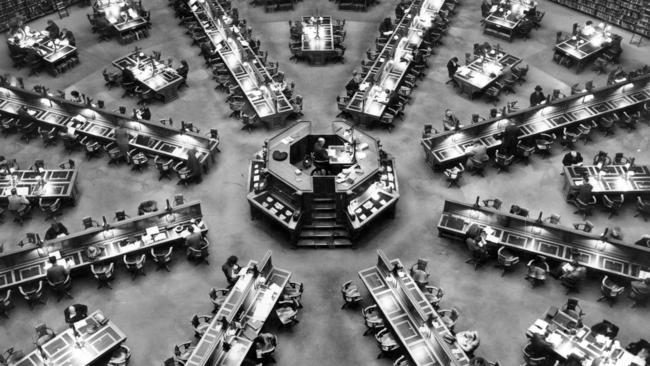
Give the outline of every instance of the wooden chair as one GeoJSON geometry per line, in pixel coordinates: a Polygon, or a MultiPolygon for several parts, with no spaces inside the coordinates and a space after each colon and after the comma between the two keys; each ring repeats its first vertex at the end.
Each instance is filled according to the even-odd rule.
{"type": "Polygon", "coordinates": [[[169,246],[170,247],[156,247],[151,249],[150,253],[154,262],[157,266],[156,271],[163,269],[170,273],[169,265],[172,259],[173,247],[169,246]]]}
{"type": "Polygon", "coordinates": [[[362,300],[361,294],[359,292],[358,288],[356,284],[352,283],[352,281],[348,281],[343,284],[341,288],[341,292],[344,303],[341,308],[342,309],[358,305],[362,300]]]}
{"type": "Polygon", "coordinates": [[[363,335],[366,336],[366,335],[375,333],[385,327],[384,320],[376,304],[375,304],[362,309],[362,314],[364,318],[364,322],[367,328],[363,335]]]}
{"type": "Polygon", "coordinates": [[[625,287],[619,285],[615,282],[608,277],[610,276],[605,275],[601,283],[601,287],[600,287],[602,295],[597,301],[599,302],[604,300],[608,302],[611,308],[615,302],[625,289],[625,287]]]}
{"type": "Polygon", "coordinates": [[[209,296],[214,307],[212,311],[213,314],[217,313],[225,301],[226,298],[229,292],[229,289],[222,289],[212,288],[209,293],[209,296]]]}
{"type": "Polygon", "coordinates": [[[95,264],[96,263],[91,264],[91,270],[93,277],[97,280],[98,284],[97,289],[105,287],[112,289],[110,282],[114,279],[114,262],[109,262],[111,263],[95,264]]]}

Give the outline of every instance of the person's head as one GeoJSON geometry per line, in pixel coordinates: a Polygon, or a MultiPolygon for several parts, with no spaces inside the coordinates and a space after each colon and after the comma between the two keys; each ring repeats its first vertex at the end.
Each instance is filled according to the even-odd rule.
{"type": "Polygon", "coordinates": [[[184,67],[188,67],[188,64],[186,60],[181,60],[181,65],[184,67]]]}
{"type": "Polygon", "coordinates": [[[238,261],[238,257],[233,255],[234,256],[230,256],[227,260],[227,263],[231,265],[233,265],[237,263],[238,261]]]}
{"type": "Polygon", "coordinates": [[[570,150],[570,155],[574,157],[577,156],[577,151],[573,150],[571,152],[570,150]]]}
{"type": "Polygon", "coordinates": [[[54,25],[55,23],[50,19],[51,20],[47,20],[47,24],[50,25],[54,25]]]}
{"type": "Polygon", "coordinates": [[[446,109],[445,111],[445,115],[447,116],[451,116],[452,115],[452,111],[450,109],[446,109]]]}
{"type": "Polygon", "coordinates": [[[61,31],[61,32],[63,35],[67,35],[68,30],[66,29],[68,28],[63,28],[61,31]]]}
{"type": "Polygon", "coordinates": [[[325,144],[325,139],[323,137],[319,137],[317,141],[320,146],[324,146],[325,144]]]}
{"type": "Polygon", "coordinates": [[[54,265],[55,264],[57,264],[57,258],[54,256],[50,256],[49,258],[49,262],[54,265]]]}
{"type": "Polygon", "coordinates": [[[11,194],[13,195],[17,195],[17,192],[16,188],[12,188],[11,190],[11,194]]]}
{"type": "Polygon", "coordinates": [[[540,85],[536,85],[538,86],[535,86],[535,92],[540,93],[541,93],[543,89],[542,88],[540,85]]]}
{"type": "Polygon", "coordinates": [[[590,20],[588,20],[587,22],[586,20],[586,25],[589,26],[590,26],[594,23],[590,20]]]}
{"type": "Polygon", "coordinates": [[[455,63],[459,62],[459,61],[458,57],[454,57],[450,60],[455,63]]]}
{"type": "Polygon", "coordinates": [[[194,232],[194,228],[193,226],[189,226],[188,229],[189,232],[192,233],[194,232]]]}
{"type": "Polygon", "coordinates": [[[76,315],[76,308],[73,306],[69,306],[68,309],[69,314],[71,317],[76,315]]]}

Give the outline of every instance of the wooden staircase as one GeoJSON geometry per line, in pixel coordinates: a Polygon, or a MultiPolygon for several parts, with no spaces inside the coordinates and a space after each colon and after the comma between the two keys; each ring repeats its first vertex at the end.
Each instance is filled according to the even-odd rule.
{"type": "Polygon", "coordinates": [[[352,246],[352,242],[350,238],[350,233],[344,225],[337,223],[337,217],[336,202],[334,198],[314,198],[313,201],[311,215],[311,223],[303,226],[296,242],[296,247],[301,248],[309,247],[310,248],[331,248],[348,247],[352,246]]]}

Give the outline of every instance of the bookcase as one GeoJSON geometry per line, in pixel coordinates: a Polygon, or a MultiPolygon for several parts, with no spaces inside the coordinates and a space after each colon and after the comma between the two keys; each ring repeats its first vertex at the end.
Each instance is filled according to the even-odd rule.
{"type": "Polygon", "coordinates": [[[650,0],[551,0],[551,1],[571,8],[582,12],[599,19],[645,37],[650,37],[650,0]]]}
{"type": "MultiPolygon", "coordinates": [[[[11,21],[18,16],[23,16],[28,21],[56,12],[55,4],[57,0],[0,0],[0,32],[3,32],[7,30],[11,21]]],[[[78,2],[80,0],[64,0],[64,2],[70,5],[70,3],[78,2]]]]}

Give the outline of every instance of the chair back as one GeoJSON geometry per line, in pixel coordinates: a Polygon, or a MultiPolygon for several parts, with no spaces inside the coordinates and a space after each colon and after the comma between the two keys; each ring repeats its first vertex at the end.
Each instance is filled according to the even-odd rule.
{"type": "Polygon", "coordinates": [[[185,203],[184,197],[182,193],[180,193],[174,195],[174,205],[179,206],[177,205],[181,205],[185,203]]]}
{"type": "Polygon", "coordinates": [[[115,217],[116,221],[121,221],[125,220],[127,216],[124,210],[120,210],[115,212],[115,217]]]}
{"type": "Polygon", "coordinates": [[[82,224],[84,229],[88,229],[94,227],[94,221],[91,216],[90,218],[88,215],[88,217],[84,217],[82,220],[82,224]]]}

